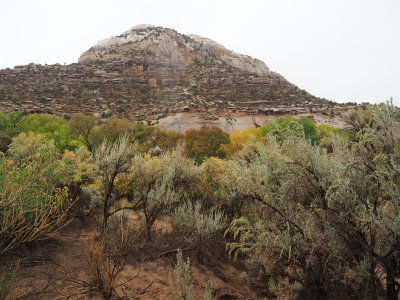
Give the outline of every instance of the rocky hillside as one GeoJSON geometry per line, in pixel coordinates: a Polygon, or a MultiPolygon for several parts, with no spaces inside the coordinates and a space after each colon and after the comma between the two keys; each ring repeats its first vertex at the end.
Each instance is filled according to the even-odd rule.
{"type": "Polygon", "coordinates": [[[68,117],[77,112],[92,114],[100,120],[113,115],[148,124],[157,124],[166,129],[184,131],[190,128],[197,128],[204,124],[219,126],[228,131],[244,128],[253,125],[260,125],[268,116],[285,114],[304,115],[312,115],[318,120],[339,124],[341,112],[347,108],[329,101],[315,97],[293,85],[280,75],[273,72],[261,61],[250,57],[229,51],[214,41],[194,35],[187,36],[170,29],[145,25],[133,27],[119,36],[103,40],[81,55],[77,64],[65,65],[44,65],[31,64],[10,69],[0,70],[0,110],[5,112],[22,109],[24,113],[46,112],[68,117]]]}

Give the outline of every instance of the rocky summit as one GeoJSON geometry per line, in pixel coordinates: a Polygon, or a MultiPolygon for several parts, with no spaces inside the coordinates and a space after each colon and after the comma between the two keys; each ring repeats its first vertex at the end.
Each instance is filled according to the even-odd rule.
{"type": "Polygon", "coordinates": [[[271,75],[269,68],[261,61],[248,56],[239,54],[228,50],[221,45],[209,39],[201,37],[197,35],[186,35],[180,34],[174,30],[150,25],[139,25],[133,27],[119,36],[106,39],[100,42],[81,55],[78,61],[80,63],[90,63],[97,62],[127,60],[146,61],[150,63],[177,64],[185,66],[189,66],[194,63],[205,64],[221,65],[225,64],[239,69],[246,72],[255,73],[259,75],[271,75]]]}
{"type": "Polygon", "coordinates": [[[36,113],[45,113],[56,114],[68,118],[75,113],[92,114],[101,121],[112,115],[151,125],[158,125],[164,129],[183,132],[191,128],[198,128],[203,125],[214,125],[228,131],[261,125],[264,120],[270,116],[287,114],[312,116],[317,122],[343,126],[340,116],[348,107],[315,97],[287,81],[284,77],[270,70],[265,63],[255,58],[230,51],[215,41],[195,35],[183,35],[172,29],[147,25],[135,26],[118,36],[112,37],[99,42],[81,55],[76,63],[68,65],[43,65],[33,64],[0,70],[0,111],[7,112],[21,109],[25,114],[36,113]]]}

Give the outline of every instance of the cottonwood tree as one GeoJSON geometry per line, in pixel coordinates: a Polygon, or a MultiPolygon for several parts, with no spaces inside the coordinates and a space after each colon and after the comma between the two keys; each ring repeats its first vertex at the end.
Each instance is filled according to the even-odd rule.
{"type": "Polygon", "coordinates": [[[81,114],[74,114],[68,122],[68,130],[71,135],[79,139],[83,142],[90,152],[94,152],[94,144],[95,144],[93,136],[94,129],[96,125],[96,121],[94,117],[81,114]]]}
{"type": "Polygon", "coordinates": [[[4,115],[1,111],[0,114],[0,131],[5,131],[10,134],[12,135],[16,133],[17,133],[17,129],[21,123],[22,117],[23,119],[22,112],[23,111],[17,111],[15,112],[10,112],[4,115]]]}
{"type": "Polygon", "coordinates": [[[220,147],[225,144],[230,144],[230,140],[228,134],[219,128],[215,127],[202,126],[199,130],[195,129],[188,130],[185,134],[185,141],[186,149],[188,156],[195,159],[198,164],[204,161],[206,157],[216,156],[222,158],[226,157],[226,152],[220,147]]]}
{"type": "Polygon", "coordinates": [[[120,137],[125,135],[126,136],[133,134],[135,124],[127,119],[119,119],[115,117],[111,117],[106,120],[106,124],[101,125],[101,129],[100,129],[102,133],[106,139],[113,143],[114,142],[120,137]]]}

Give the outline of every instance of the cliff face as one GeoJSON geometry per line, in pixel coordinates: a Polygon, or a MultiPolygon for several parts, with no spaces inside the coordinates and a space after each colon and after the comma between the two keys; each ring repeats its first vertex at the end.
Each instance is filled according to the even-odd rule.
{"type": "Polygon", "coordinates": [[[131,29],[120,36],[102,41],[81,55],[78,64],[64,65],[44,65],[31,64],[10,69],[0,70],[0,111],[7,112],[21,109],[26,114],[39,112],[56,114],[68,118],[75,113],[91,114],[101,120],[112,115],[151,125],[159,125],[164,129],[184,131],[190,128],[198,128],[202,125],[216,125],[228,131],[245,128],[252,125],[261,125],[263,120],[270,116],[290,114],[299,115],[315,115],[336,118],[345,107],[315,97],[291,84],[277,73],[271,72],[265,64],[258,60],[228,51],[222,46],[210,40],[196,36],[184,36],[171,29],[148,26],[139,26],[131,29]]]}

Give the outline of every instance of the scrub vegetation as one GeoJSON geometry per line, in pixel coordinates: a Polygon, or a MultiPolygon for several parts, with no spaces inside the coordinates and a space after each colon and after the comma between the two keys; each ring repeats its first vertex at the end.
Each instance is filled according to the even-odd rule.
{"type": "MultiPolygon", "coordinates": [[[[133,295],[126,292],[125,285],[136,281],[140,273],[128,279],[122,275],[134,259],[152,261],[168,256],[177,262],[169,277],[170,296],[174,299],[224,299],[210,282],[200,285],[192,269],[193,263],[206,266],[209,261],[229,261],[242,271],[237,280],[261,290],[264,296],[286,299],[398,299],[400,270],[400,111],[390,102],[379,105],[360,107],[346,113],[348,130],[342,130],[326,125],[317,125],[309,118],[282,117],[269,119],[262,127],[227,133],[218,128],[205,126],[182,134],[170,132],[112,117],[102,124],[98,124],[93,117],[78,114],[67,120],[51,115],[39,114],[23,116],[19,111],[0,115],[0,293],[2,299],[38,297],[38,291],[29,290],[20,296],[17,282],[22,273],[17,260],[41,241],[61,235],[77,218],[90,223],[93,229],[84,239],[82,272],[69,272],[67,262],[58,262],[63,275],[56,278],[72,288],[66,298],[92,297],[133,299],[145,294],[151,285],[133,295]],[[167,223],[168,230],[160,232],[158,224],[167,223]]],[[[49,284],[41,292],[56,293],[49,284]]]]}

